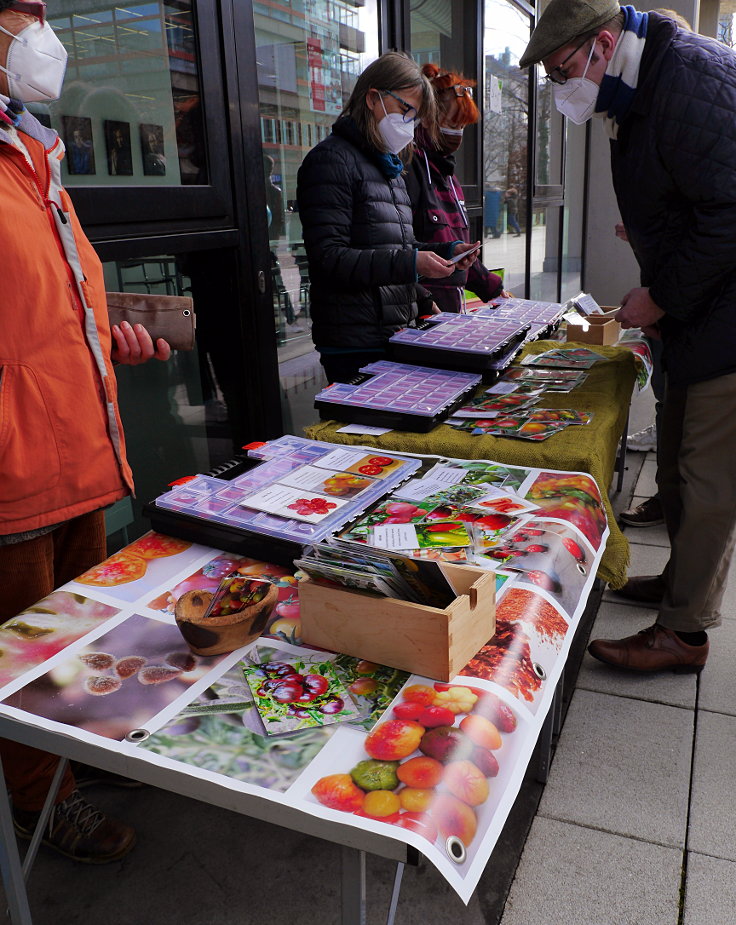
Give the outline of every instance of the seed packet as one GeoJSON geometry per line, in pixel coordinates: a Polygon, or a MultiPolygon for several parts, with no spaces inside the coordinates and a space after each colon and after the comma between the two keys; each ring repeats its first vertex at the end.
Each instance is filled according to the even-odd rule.
{"type": "Polygon", "coordinates": [[[215,591],[204,618],[222,616],[238,612],[250,605],[258,603],[265,598],[272,586],[271,582],[266,580],[249,578],[236,571],[231,573],[223,578],[215,591]]]}
{"type": "Polygon", "coordinates": [[[550,423],[561,422],[580,425],[589,423],[593,416],[591,412],[583,412],[572,409],[547,409],[535,408],[530,413],[528,417],[528,421],[550,423]]]}
{"type": "Polygon", "coordinates": [[[512,436],[517,438],[538,441],[544,440],[564,429],[568,426],[565,422],[554,423],[534,422],[530,421],[521,426],[512,436]]]}

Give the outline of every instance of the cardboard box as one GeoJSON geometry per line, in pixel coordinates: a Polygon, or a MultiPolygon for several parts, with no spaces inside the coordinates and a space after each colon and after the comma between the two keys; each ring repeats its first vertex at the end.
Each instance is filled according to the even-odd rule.
{"type": "MultiPolygon", "coordinates": [[[[604,315],[591,314],[585,317],[590,326],[586,332],[580,325],[573,325],[568,322],[566,334],[566,340],[572,342],[597,345],[609,345],[617,343],[621,333],[621,325],[611,317],[604,315]]],[[[604,312],[617,311],[612,307],[600,306],[604,312]]]]}
{"type": "Polygon", "coordinates": [[[354,656],[442,681],[450,681],[495,634],[495,573],[481,569],[446,563],[443,568],[454,586],[460,592],[458,597],[443,610],[397,599],[375,597],[340,588],[333,588],[317,584],[307,576],[298,583],[303,643],[354,656]]]}

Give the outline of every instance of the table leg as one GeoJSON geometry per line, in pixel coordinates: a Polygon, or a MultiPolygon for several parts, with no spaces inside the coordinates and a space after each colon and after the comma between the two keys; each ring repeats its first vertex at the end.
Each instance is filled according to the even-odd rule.
{"type": "Polygon", "coordinates": [[[386,925],[394,925],[395,917],[399,899],[402,879],[405,867],[404,863],[399,862],[397,865],[389,910],[386,925]]]}
{"type": "Polygon", "coordinates": [[[27,880],[45,829],[54,806],[59,787],[69,760],[61,757],[50,786],[38,821],[23,863],[22,869],[24,880],[27,880]]]}
{"type": "Polygon", "coordinates": [[[364,851],[343,846],[341,850],[342,884],[342,910],[341,925],[366,925],[366,855],[364,851]]]}
{"type": "Polygon", "coordinates": [[[620,493],[622,489],[624,480],[627,445],[628,430],[629,424],[629,415],[628,412],[621,439],[619,452],[616,465],[618,473],[616,492],[620,493]]]}
{"type": "Polygon", "coordinates": [[[548,780],[552,757],[552,748],[554,740],[561,730],[562,717],[563,679],[563,672],[555,688],[553,699],[541,729],[538,741],[539,754],[536,775],[536,781],[545,785],[548,780]]]}
{"type": "Polygon", "coordinates": [[[32,925],[32,921],[11,813],[10,802],[8,797],[2,765],[0,760],[0,866],[8,904],[8,909],[12,925],[32,925]]]}

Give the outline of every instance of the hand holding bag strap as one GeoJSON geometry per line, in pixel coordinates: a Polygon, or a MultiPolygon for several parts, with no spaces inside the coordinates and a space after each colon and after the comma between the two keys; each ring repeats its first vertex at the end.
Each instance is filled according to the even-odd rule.
{"type": "Polygon", "coordinates": [[[144,326],[155,343],[158,338],[163,338],[174,350],[192,350],[195,344],[196,317],[193,310],[193,302],[190,297],[135,293],[107,292],[108,312],[111,326],[126,321],[131,325],[140,324],[144,326]]]}

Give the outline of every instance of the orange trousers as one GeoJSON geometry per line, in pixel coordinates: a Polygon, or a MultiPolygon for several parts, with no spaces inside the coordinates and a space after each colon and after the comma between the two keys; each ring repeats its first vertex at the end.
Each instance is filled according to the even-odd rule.
{"type": "MultiPolygon", "coordinates": [[[[67,582],[104,559],[106,555],[106,537],[103,511],[95,511],[66,522],[48,534],[17,544],[0,546],[0,622],[5,622],[67,582]]],[[[0,739],[0,755],[9,792],[16,807],[33,811],[41,811],[59,760],[57,756],[8,740],[0,739]]],[[[75,788],[74,778],[68,766],[58,791],[57,802],[66,799],[75,788]]]]}

